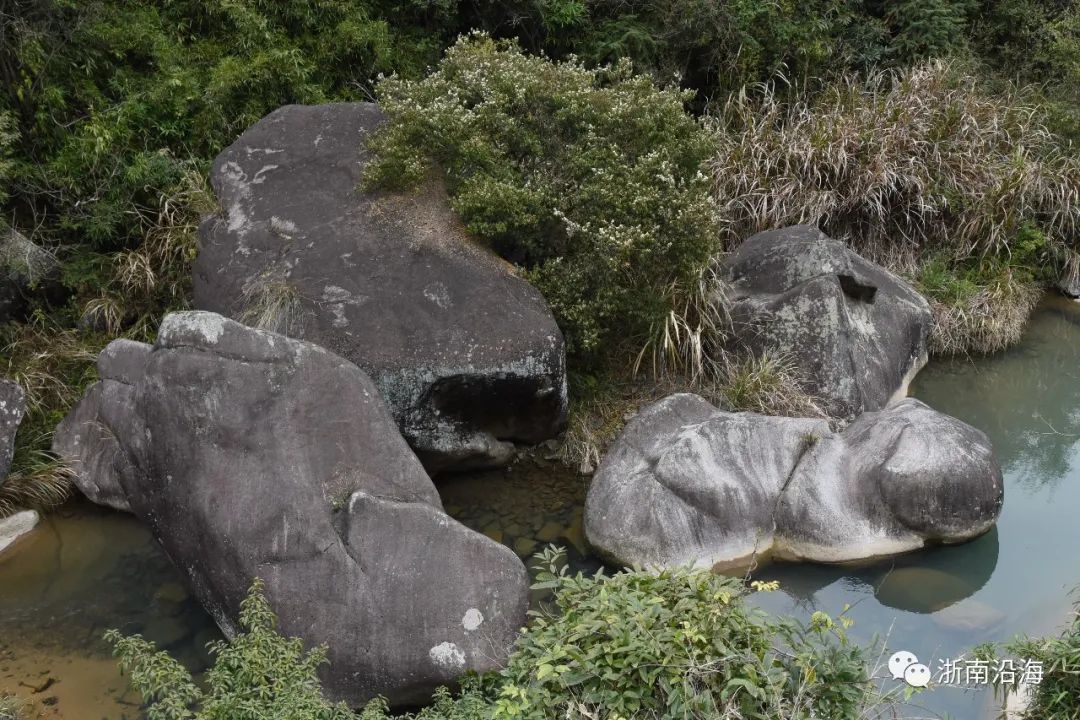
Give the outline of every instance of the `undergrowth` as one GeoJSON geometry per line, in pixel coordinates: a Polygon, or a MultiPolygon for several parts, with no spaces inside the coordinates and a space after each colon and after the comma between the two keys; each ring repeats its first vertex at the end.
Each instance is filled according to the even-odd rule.
{"type": "MultiPolygon", "coordinates": [[[[852,621],[843,613],[833,618],[819,610],[806,622],[771,615],[748,602],[749,594],[776,590],[776,583],[753,583],[689,568],[653,573],[631,570],[589,575],[568,573],[563,552],[550,547],[536,557],[536,591],[551,591],[555,607],[532,610],[529,625],[518,638],[504,671],[465,678],[458,693],[439,688],[431,705],[415,713],[391,714],[386,702],[376,698],[363,709],[358,720],[526,720],[610,720],[640,718],[659,720],[745,720],[765,718],[850,720],[893,717],[902,697],[898,687],[885,691],[878,681],[880,657],[846,637],[852,621]]],[[[355,717],[347,708],[324,701],[315,670],[326,660],[324,647],[305,652],[300,640],[279,635],[276,618],[257,579],[241,610],[242,631],[234,640],[214,643],[209,650],[217,658],[202,686],[175,660],[138,636],[126,637],[114,630],[106,634],[132,684],[146,700],[149,720],[344,720],[355,717]]]]}

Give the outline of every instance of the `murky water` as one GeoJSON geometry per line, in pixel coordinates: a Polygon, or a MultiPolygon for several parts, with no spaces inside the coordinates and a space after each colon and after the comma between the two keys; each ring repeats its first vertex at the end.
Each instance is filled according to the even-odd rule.
{"type": "MultiPolygon", "coordinates": [[[[1021,346],[993,358],[932,363],[918,378],[912,392],[929,404],[985,430],[993,440],[1006,475],[1006,500],[998,528],[970,544],[932,549],[887,560],[843,566],[776,564],[761,567],[754,576],[781,581],[781,592],[755,596],[769,610],[805,616],[817,608],[838,614],[847,603],[856,625],[850,633],[860,641],[887,634],[891,648],[911,650],[936,672],[939,659],[954,658],[982,641],[1006,639],[1018,633],[1055,633],[1070,612],[1069,590],[1080,583],[1080,526],[1075,517],[1080,508],[1080,305],[1057,301],[1040,308],[1021,346]]],[[[41,528],[0,558],[0,689],[34,700],[41,717],[86,720],[139,719],[138,697],[128,689],[100,635],[110,627],[142,633],[168,649],[196,671],[206,667],[205,643],[219,636],[208,617],[184,591],[180,579],[149,534],[134,518],[76,501],[47,519],[41,528]]],[[[526,557],[550,541],[567,547],[572,568],[592,571],[600,565],[587,551],[582,530],[582,510],[588,480],[541,456],[523,459],[509,469],[441,479],[438,485],[448,512],[526,557]]],[[[994,717],[989,693],[939,689],[916,696],[909,716],[984,719],[994,717]]]]}
{"type": "Polygon", "coordinates": [[[195,672],[206,667],[205,643],[220,637],[212,621],[184,589],[179,576],[145,528],[131,516],[98,508],[84,501],[75,501],[44,519],[41,525],[0,557],[0,689],[33,702],[34,717],[74,720],[134,720],[141,717],[139,695],[130,691],[101,635],[111,627],[129,633],[140,633],[169,650],[195,672]]]}

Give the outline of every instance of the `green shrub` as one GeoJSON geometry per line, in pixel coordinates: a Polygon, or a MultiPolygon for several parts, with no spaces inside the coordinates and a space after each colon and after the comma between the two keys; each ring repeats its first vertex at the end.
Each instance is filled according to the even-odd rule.
{"type": "MultiPolygon", "coordinates": [[[[656,574],[631,570],[589,576],[568,574],[562,551],[551,548],[538,555],[536,591],[552,591],[555,608],[534,611],[503,672],[464,678],[458,694],[439,688],[431,705],[413,714],[391,715],[384,699],[374,699],[360,713],[359,720],[514,720],[577,720],[649,718],[664,720],[768,718],[854,720],[893,706],[897,692],[880,693],[871,678],[868,652],[847,639],[845,632],[851,623],[842,613],[837,619],[817,611],[807,623],[777,618],[747,604],[749,592],[776,590],[776,584],[753,583],[752,591],[738,580],[705,571],[677,570],[656,574]]],[[[220,641],[210,648],[217,659],[201,688],[179,663],[138,636],[124,637],[114,630],[106,634],[134,688],[143,695],[149,720],[344,720],[355,717],[343,706],[324,701],[315,672],[326,656],[321,647],[305,654],[300,640],[283,638],[276,632],[276,621],[257,580],[242,606],[241,623],[246,630],[230,642],[220,641]]]]}
{"type": "Polygon", "coordinates": [[[819,612],[808,625],[776,618],[747,606],[742,582],[705,571],[684,570],[661,572],[620,571],[611,576],[568,575],[560,555],[549,549],[539,559],[537,588],[554,590],[557,612],[535,611],[531,625],[521,637],[502,676],[494,717],[545,720],[552,718],[766,718],[858,718],[876,698],[863,650],[847,640],[843,630],[850,623],[843,616],[836,621],[819,612]]]}
{"type": "Polygon", "coordinates": [[[115,630],[108,631],[105,637],[113,646],[123,672],[129,675],[131,684],[145,699],[148,720],[353,720],[355,716],[342,704],[333,705],[323,697],[316,669],[326,661],[326,648],[316,648],[305,653],[301,639],[283,637],[277,631],[277,619],[262,592],[264,584],[256,578],[248,596],[241,605],[240,623],[244,630],[231,641],[217,641],[208,648],[217,659],[205,677],[205,689],[196,684],[189,672],[177,661],[139,636],[124,636],[115,630]]]}
{"type": "Polygon", "coordinates": [[[368,168],[367,183],[385,186],[416,186],[436,165],[447,178],[453,204],[471,231],[518,265],[549,301],[572,353],[581,359],[628,340],[643,346],[695,289],[714,247],[715,215],[701,163],[712,151],[711,135],[682,109],[687,93],[657,88],[649,77],[633,74],[628,63],[591,70],[574,61],[556,62],[522,53],[516,46],[473,34],[450,49],[436,70],[422,82],[389,77],[378,86],[379,99],[389,121],[370,141],[377,158],[368,168]]]}
{"type": "MultiPolygon", "coordinates": [[[[1041,683],[1031,687],[1025,711],[1018,717],[1024,720],[1075,720],[1080,717],[1080,601],[1075,605],[1070,622],[1059,636],[1042,638],[1020,637],[1002,646],[991,644],[981,646],[975,649],[975,656],[993,661],[1002,655],[1023,661],[1034,661],[1042,664],[1043,674],[1041,683]]],[[[995,691],[1008,693],[1017,689],[999,682],[995,691]]]]}

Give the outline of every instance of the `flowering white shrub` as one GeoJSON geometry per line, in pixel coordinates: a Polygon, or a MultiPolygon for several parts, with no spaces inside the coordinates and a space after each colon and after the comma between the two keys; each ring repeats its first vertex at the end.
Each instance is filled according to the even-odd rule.
{"type": "Polygon", "coordinates": [[[716,245],[716,213],[703,163],[714,150],[712,135],[683,109],[690,93],[657,87],[651,77],[634,74],[629,63],[589,70],[573,59],[561,63],[523,53],[514,45],[476,34],[461,38],[431,75],[420,82],[387,77],[378,85],[379,102],[389,121],[370,141],[376,156],[365,181],[376,186],[410,187],[434,170],[445,174],[454,206],[472,232],[521,269],[547,298],[575,356],[595,359],[601,350],[624,341],[643,346],[662,328],[672,310],[685,308],[716,245]]]}

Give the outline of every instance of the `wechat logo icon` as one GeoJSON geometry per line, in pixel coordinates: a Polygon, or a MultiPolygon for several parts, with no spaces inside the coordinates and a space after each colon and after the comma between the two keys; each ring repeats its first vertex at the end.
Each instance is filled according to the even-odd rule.
{"type": "Polygon", "coordinates": [[[910,687],[923,688],[928,686],[931,676],[930,667],[920,663],[915,655],[908,651],[898,651],[891,656],[888,662],[888,667],[893,679],[904,680],[910,687]]]}

